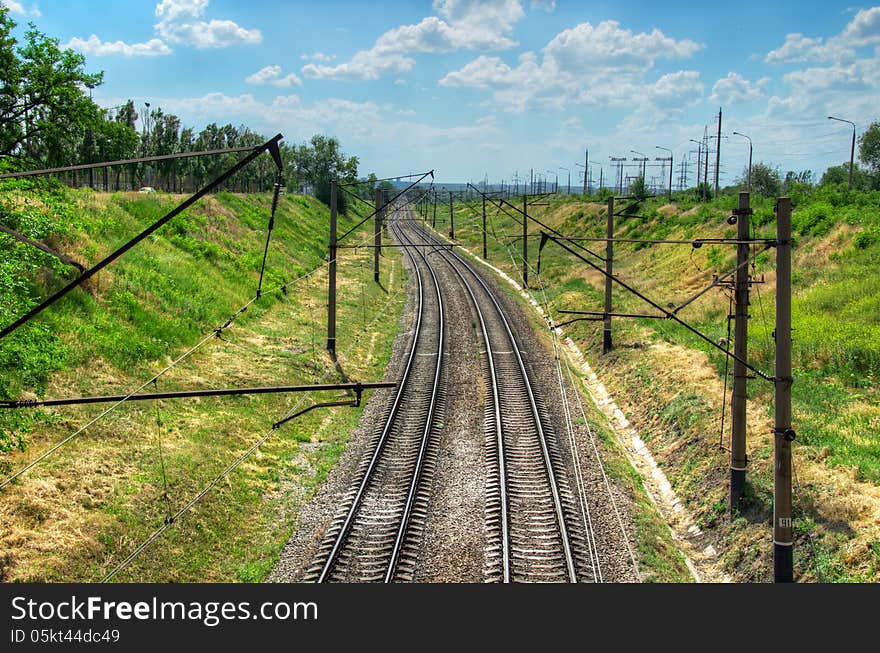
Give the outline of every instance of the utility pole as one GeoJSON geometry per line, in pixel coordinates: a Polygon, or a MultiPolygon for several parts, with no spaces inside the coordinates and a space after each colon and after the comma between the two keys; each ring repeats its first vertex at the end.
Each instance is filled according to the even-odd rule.
{"type": "Polygon", "coordinates": [[[383,219],[384,208],[383,203],[383,194],[382,190],[377,188],[374,193],[375,199],[374,234],[374,281],[379,284],[380,276],[380,261],[382,238],[381,234],[383,219]]]}
{"type": "Polygon", "coordinates": [[[609,197],[607,205],[606,236],[605,286],[604,303],[603,336],[602,355],[606,354],[610,352],[612,348],[611,315],[612,309],[613,249],[614,225],[614,197],[609,197]]]}
{"type": "Polygon", "coordinates": [[[733,385],[731,403],[731,413],[732,427],[730,462],[729,512],[732,519],[740,501],[744,490],[747,464],[746,444],[747,428],[746,416],[748,371],[745,364],[748,352],[747,346],[748,332],[750,279],[748,268],[749,251],[750,197],[749,192],[740,192],[738,206],[735,216],[737,221],[737,268],[735,280],[735,309],[734,344],[733,385]]]}
{"type": "Polygon", "coordinates": [[[454,226],[453,196],[450,190],[449,197],[449,210],[450,222],[449,237],[452,239],[455,239],[454,226]]]}
{"type": "Polygon", "coordinates": [[[708,136],[707,127],[704,127],[704,136],[703,138],[706,152],[705,159],[704,171],[703,192],[704,199],[708,200],[708,169],[709,153],[708,136]]]}
{"type": "Polygon", "coordinates": [[[437,193],[435,189],[433,192],[433,208],[432,225],[432,229],[436,229],[437,206],[437,193]]]}
{"type": "Polygon", "coordinates": [[[586,196],[588,192],[588,187],[587,182],[589,166],[588,149],[586,149],[585,152],[584,176],[583,193],[586,196]]]}
{"type": "Polygon", "coordinates": [[[328,287],[328,328],[327,349],[334,360],[336,355],[336,292],[337,252],[337,179],[332,179],[330,193],[330,226],[329,249],[328,287]]]}
{"type": "Polygon", "coordinates": [[[776,350],[774,387],[775,393],[774,439],[775,443],[774,468],[774,582],[793,582],[792,482],[791,443],[796,437],[791,427],[791,386],[793,382],[791,356],[791,208],[790,198],[782,197],[777,199],[777,247],[776,318],[775,330],[776,350]]]}
{"type": "Polygon", "coordinates": [[[527,210],[528,206],[527,201],[527,194],[522,196],[523,205],[522,212],[522,251],[523,265],[522,269],[523,287],[528,289],[528,217],[527,210]]]}
{"type": "MultiPolygon", "coordinates": [[[[698,156],[697,163],[696,182],[695,187],[699,190],[700,182],[700,178],[702,158],[702,142],[698,141],[694,139],[688,139],[692,142],[698,144],[698,156]]],[[[702,193],[700,196],[702,197],[702,193]]]]}
{"type": "Polygon", "coordinates": [[[721,148],[720,145],[721,137],[722,115],[722,109],[719,107],[716,143],[716,161],[714,175],[714,193],[716,198],[718,196],[719,188],[720,156],[720,152],[721,148]]]}
{"type": "Polygon", "coordinates": [[[609,157],[610,161],[616,162],[617,172],[617,178],[618,194],[622,194],[622,187],[623,179],[622,181],[623,171],[623,163],[621,163],[627,159],[624,157],[609,157]]]}
{"type": "Polygon", "coordinates": [[[486,213],[486,197],[483,193],[482,200],[482,239],[483,259],[487,261],[487,236],[486,213]]]}
{"type": "Polygon", "coordinates": [[[656,149],[660,149],[669,152],[669,156],[668,159],[660,159],[664,161],[668,160],[670,168],[669,172],[668,185],[668,196],[671,200],[672,190],[673,162],[673,152],[671,149],[659,146],[655,146],[656,149]]]}

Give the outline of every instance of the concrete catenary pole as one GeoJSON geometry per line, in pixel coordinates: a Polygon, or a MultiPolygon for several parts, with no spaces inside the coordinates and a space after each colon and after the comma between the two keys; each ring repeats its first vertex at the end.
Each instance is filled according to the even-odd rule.
{"type": "Polygon", "coordinates": [[[528,217],[527,210],[528,206],[527,201],[527,195],[522,195],[522,252],[523,262],[522,271],[523,287],[528,289],[528,217]]]}
{"type": "Polygon", "coordinates": [[[383,194],[382,190],[377,188],[374,193],[375,201],[374,232],[374,281],[379,284],[380,276],[380,260],[382,240],[382,227],[384,210],[383,201],[383,194]]]}
{"type": "Polygon", "coordinates": [[[791,335],[791,205],[789,197],[782,197],[777,200],[777,264],[775,337],[776,341],[774,438],[775,442],[774,469],[774,519],[773,523],[774,555],[774,582],[793,582],[793,572],[792,486],[791,442],[796,438],[791,426],[791,387],[793,382],[791,355],[792,344],[791,335]]]}
{"type": "Polygon", "coordinates": [[[748,332],[750,278],[748,267],[749,252],[750,198],[749,193],[742,191],[739,195],[738,209],[736,213],[737,225],[737,270],[735,279],[734,352],[736,358],[733,365],[733,386],[731,402],[731,413],[732,427],[730,461],[729,511],[732,518],[743,495],[747,466],[746,443],[746,430],[747,385],[748,371],[745,364],[748,352],[747,346],[748,332]]]}
{"type": "Polygon", "coordinates": [[[714,196],[717,197],[719,192],[719,182],[720,162],[721,140],[722,114],[721,106],[719,108],[716,142],[716,158],[714,176],[714,196]]]}
{"type": "Polygon", "coordinates": [[[327,350],[334,358],[336,354],[336,286],[337,260],[337,182],[334,178],[331,182],[330,195],[330,224],[329,247],[328,290],[328,325],[327,350]]]}
{"type": "Polygon", "coordinates": [[[450,221],[449,236],[451,239],[455,239],[454,224],[453,196],[450,190],[449,197],[449,217],[450,221]]]}
{"type": "Polygon", "coordinates": [[[482,198],[482,247],[483,259],[487,261],[487,235],[486,212],[486,198],[485,193],[482,198]]]}
{"type": "Polygon", "coordinates": [[[613,257],[614,245],[613,241],[614,233],[614,197],[609,197],[607,205],[606,236],[605,286],[604,301],[603,338],[602,353],[606,354],[610,352],[612,348],[612,336],[611,325],[612,299],[613,257]]]}

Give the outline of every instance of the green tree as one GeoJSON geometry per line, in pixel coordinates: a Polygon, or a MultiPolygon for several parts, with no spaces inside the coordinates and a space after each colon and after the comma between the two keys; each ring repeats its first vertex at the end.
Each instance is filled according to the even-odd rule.
{"type": "Polygon", "coordinates": [[[640,175],[634,179],[630,187],[630,194],[635,197],[641,199],[645,198],[650,194],[647,186],[644,177],[640,175]]]}
{"type": "Polygon", "coordinates": [[[101,112],[83,89],[101,85],[103,73],[89,74],[84,71],[85,57],[69,49],[61,50],[57,39],[49,38],[30,23],[23,45],[15,48],[17,41],[10,34],[16,23],[9,18],[7,7],[0,7],[0,61],[3,65],[0,75],[3,89],[0,96],[0,155],[27,155],[49,164],[62,163],[69,159],[80,141],[100,119],[101,112]]]}
{"type": "MultiPolygon", "coordinates": [[[[828,168],[823,175],[820,181],[820,186],[837,185],[837,184],[848,185],[849,173],[849,161],[837,166],[833,166],[828,168]]],[[[871,175],[856,163],[853,170],[853,181],[852,186],[854,190],[867,190],[871,188],[872,182],[871,175]]]]}
{"type": "MultiPolygon", "coordinates": [[[[330,182],[334,179],[347,183],[356,180],[358,161],[357,156],[347,157],[340,149],[340,144],[336,138],[319,135],[314,135],[308,144],[303,144],[294,148],[292,164],[294,169],[294,178],[300,183],[310,186],[315,197],[329,206],[330,202],[330,182]]],[[[344,211],[346,206],[345,194],[340,191],[337,195],[337,205],[340,211],[344,211]]]]}
{"type": "MultiPolygon", "coordinates": [[[[762,162],[752,165],[751,180],[751,184],[752,192],[757,193],[766,197],[776,197],[780,195],[782,188],[782,179],[779,170],[768,165],[762,162]]],[[[748,178],[748,170],[746,167],[738,181],[741,185],[745,185],[748,178]]]]}
{"type": "Polygon", "coordinates": [[[880,174],[880,122],[875,120],[859,138],[859,160],[870,169],[875,174],[880,174]]]}

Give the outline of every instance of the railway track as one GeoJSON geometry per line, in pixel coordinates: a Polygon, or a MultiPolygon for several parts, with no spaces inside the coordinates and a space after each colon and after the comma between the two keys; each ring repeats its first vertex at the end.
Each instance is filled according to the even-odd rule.
{"type": "MultiPolygon", "coordinates": [[[[487,541],[485,579],[490,582],[592,582],[598,578],[592,562],[585,524],[578,520],[574,500],[549,417],[535,388],[521,348],[503,308],[490,288],[467,260],[445,247],[432,251],[449,265],[470,298],[478,320],[484,348],[483,369],[486,386],[485,431],[488,463],[486,521],[487,541]]],[[[424,227],[413,226],[422,243],[443,244],[424,227]]]]}
{"type": "MultiPolygon", "coordinates": [[[[352,490],[342,503],[342,507],[329,528],[316,557],[317,562],[308,570],[305,580],[318,582],[387,582],[412,580],[419,536],[423,528],[427,509],[428,491],[436,459],[438,432],[444,410],[443,356],[445,319],[442,292],[437,277],[418,248],[405,248],[417,281],[417,299],[416,322],[406,366],[387,416],[376,432],[368,448],[371,453],[358,468],[352,490]]],[[[409,242],[398,223],[390,226],[401,243],[409,242]]]]}
{"type": "Polygon", "coordinates": [[[416,321],[409,352],[399,386],[383,423],[379,425],[356,472],[351,491],[345,496],[304,579],[319,582],[388,582],[413,580],[426,520],[444,410],[444,291],[452,293],[454,285],[468,297],[484,350],[481,354],[485,401],[484,427],[486,457],[484,581],[493,582],[592,582],[598,578],[590,559],[589,537],[579,518],[550,419],[533,384],[527,361],[504,310],[492,290],[468,262],[419,224],[408,211],[393,214],[388,226],[400,244],[420,246],[404,248],[414,273],[417,287],[416,321]]]}

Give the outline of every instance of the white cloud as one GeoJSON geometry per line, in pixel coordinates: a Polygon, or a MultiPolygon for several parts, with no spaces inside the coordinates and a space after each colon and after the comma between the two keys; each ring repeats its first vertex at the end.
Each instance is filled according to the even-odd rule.
{"type": "Polygon", "coordinates": [[[723,105],[756,100],[763,96],[763,89],[769,82],[769,78],[765,77],[760,79],[756,82],[751,82],[742,77],[739,73],[729,72],[727,76],[716,81],[712,89],[710,100],[715,103],[719,103],[723,105]]]}
{"type": "Polygon", "coordinates": [[[593,105],[601,104],[622,105],[639,98],[666,104],[674,97],[688,102],[695,88],[703,89],[696,71],[681,71],[664,76],[652,83],[644,82],[645,76],[659,58],[686,58],[700,49],[701,45],[689,40],[676,40],[655,29],[648,33],[635,34],[614,21],[606,21],[594,26],[587,22],[559,32],[543,50],[541,59],[534,51],[520,54],[518,65],[511,67],[498,57],[482,55],[458,70],[451,71],[438,82],[443,87],[469,87],[493,91],[493,103],[509,111],[522,112],[532,107],[562,109],[569,103],[593,105]]]}
{"type": "Polygon", "coordinates": [[[399,78],[394,80],[393,84],[396,86],[402,86],[407,85],[407,81],[403,78],[399,78]]]}
{"type": "Polygon", "coordinates": [[[11,14],[27,17],[32,17],[36,18],[42,15],[40,10],[36,4],[32,5],[29,7],[25,7],[22,3],[15,0],[1,0],[0,4],[8,8],[11,14]]]}
{"type": "Polygon", "coordinates": [[[764,59],[766,63],[831,62],[838,63],[856,58],[856,49],[864,46],[880,44],[880,6],[860,10],[840,33],[826,39],[822,37],[808,37],[800,33],[788,33],[782,46],[769,52],[764,59]]]}
{"type": "Polygon", "coordinates": [[[170,42],[191,45],[200,49],[226,47],[237,44],[257,44],[262,42],[261,30],[244,28],[232,21],[213,19],[208,21],[202,20],[210,0],[162,0],[156,5],[155,14],[159,21],[154,26],[157,34],[170,42]]]}
{"type": "Polygon", "coordinates": [[[429,16],[414,24],[396,27],[379,36],[372,48],[355,53],[349,61],[336,65],[306,64],[301,70],[307,77],[335,79],[377,79],[385,73],[410,72],[416,61],[407,55],[413,53],[445,53],[463,49],[503,50],[517,45],[508,35],[516,22],[525,15],[519,0],[434,0],[433,6],[440,16],[429,16]]]}
{"type": "MultiPolygon", "coordinates": [[[[167,55],[173,52],[167,43],[178,43],[201,48],[220,48],[242,43],[261,43],[262,36],[259,30],[242,28],[233,21],[212,19],[208,21],[202,20],[210,0],[162,0],[155,6],[155,15],[159,21],[153,26],[157,37],[142,43],[129,44],[122,41],[103,41],[93,33],[87,40],[75,36],[65,46],[98,56],[120,55],[128,57],[135,56],[154,56],[167,55]]],[[[299,81],[294,74],[286,85],[294,84],[299,81]]],[[[8,4],[10,0],[4,0],[8,4]]]]}
{"type": "Polygon", "coordinates": [[[143,43],[128,44],[120,40],[113,42],[104,42],[93,33],[89,38],[84,40],[78,37],[74,37],[62,47],[74,49],[89,55],[100,56],[122,55],[127,57],[138,56],[161,56],[171,54],[172,50],[162,41],[155,38],[143,43]]]}
{"type": "Polygon", "coordinates": [[[303,54],[299,57],[303,60],[307,60],[326,62],[330,61],[335,59],[335,55],[328,55],[324,53],[320,52],[316,52],[311,54],[303,54]]]}
{"type": "Polygon", "coordinates": [[[778,48],[769,52],[765,58],[765,62],[773,64],[813,61],[836,61],[853,56],[854,51],[838,40],[833,39],[826,42],[821,37],[815,38],[810,38],[798,33],[791,33],[786,36],[785,43],[778,48]]]}
{"type": "Polygon", "coordinates": [[[841,37],[847,41],[856,45],[864,45],[880,43],[880,7],[876,7],[860,10],[853,19],[842,32],[841,37]]]}
{"type": "Polygon", "coordinates": [[[531,0],[530,6],[534,9],[541,9],[549,13],[551,13],[555,10],[556,6],[556,0],[531,0]]]}
{"type": "Polygon", "coordinates": [[[301,86],[302,82],[296,74],[292,73],[282,77],[282,70],[281,66],[275,65],[271,65],[265,67],[249,76],[244,80],[248,84],[259,86],[269,84],[277,87],[286,88],[294,85],[301,86]]]}

